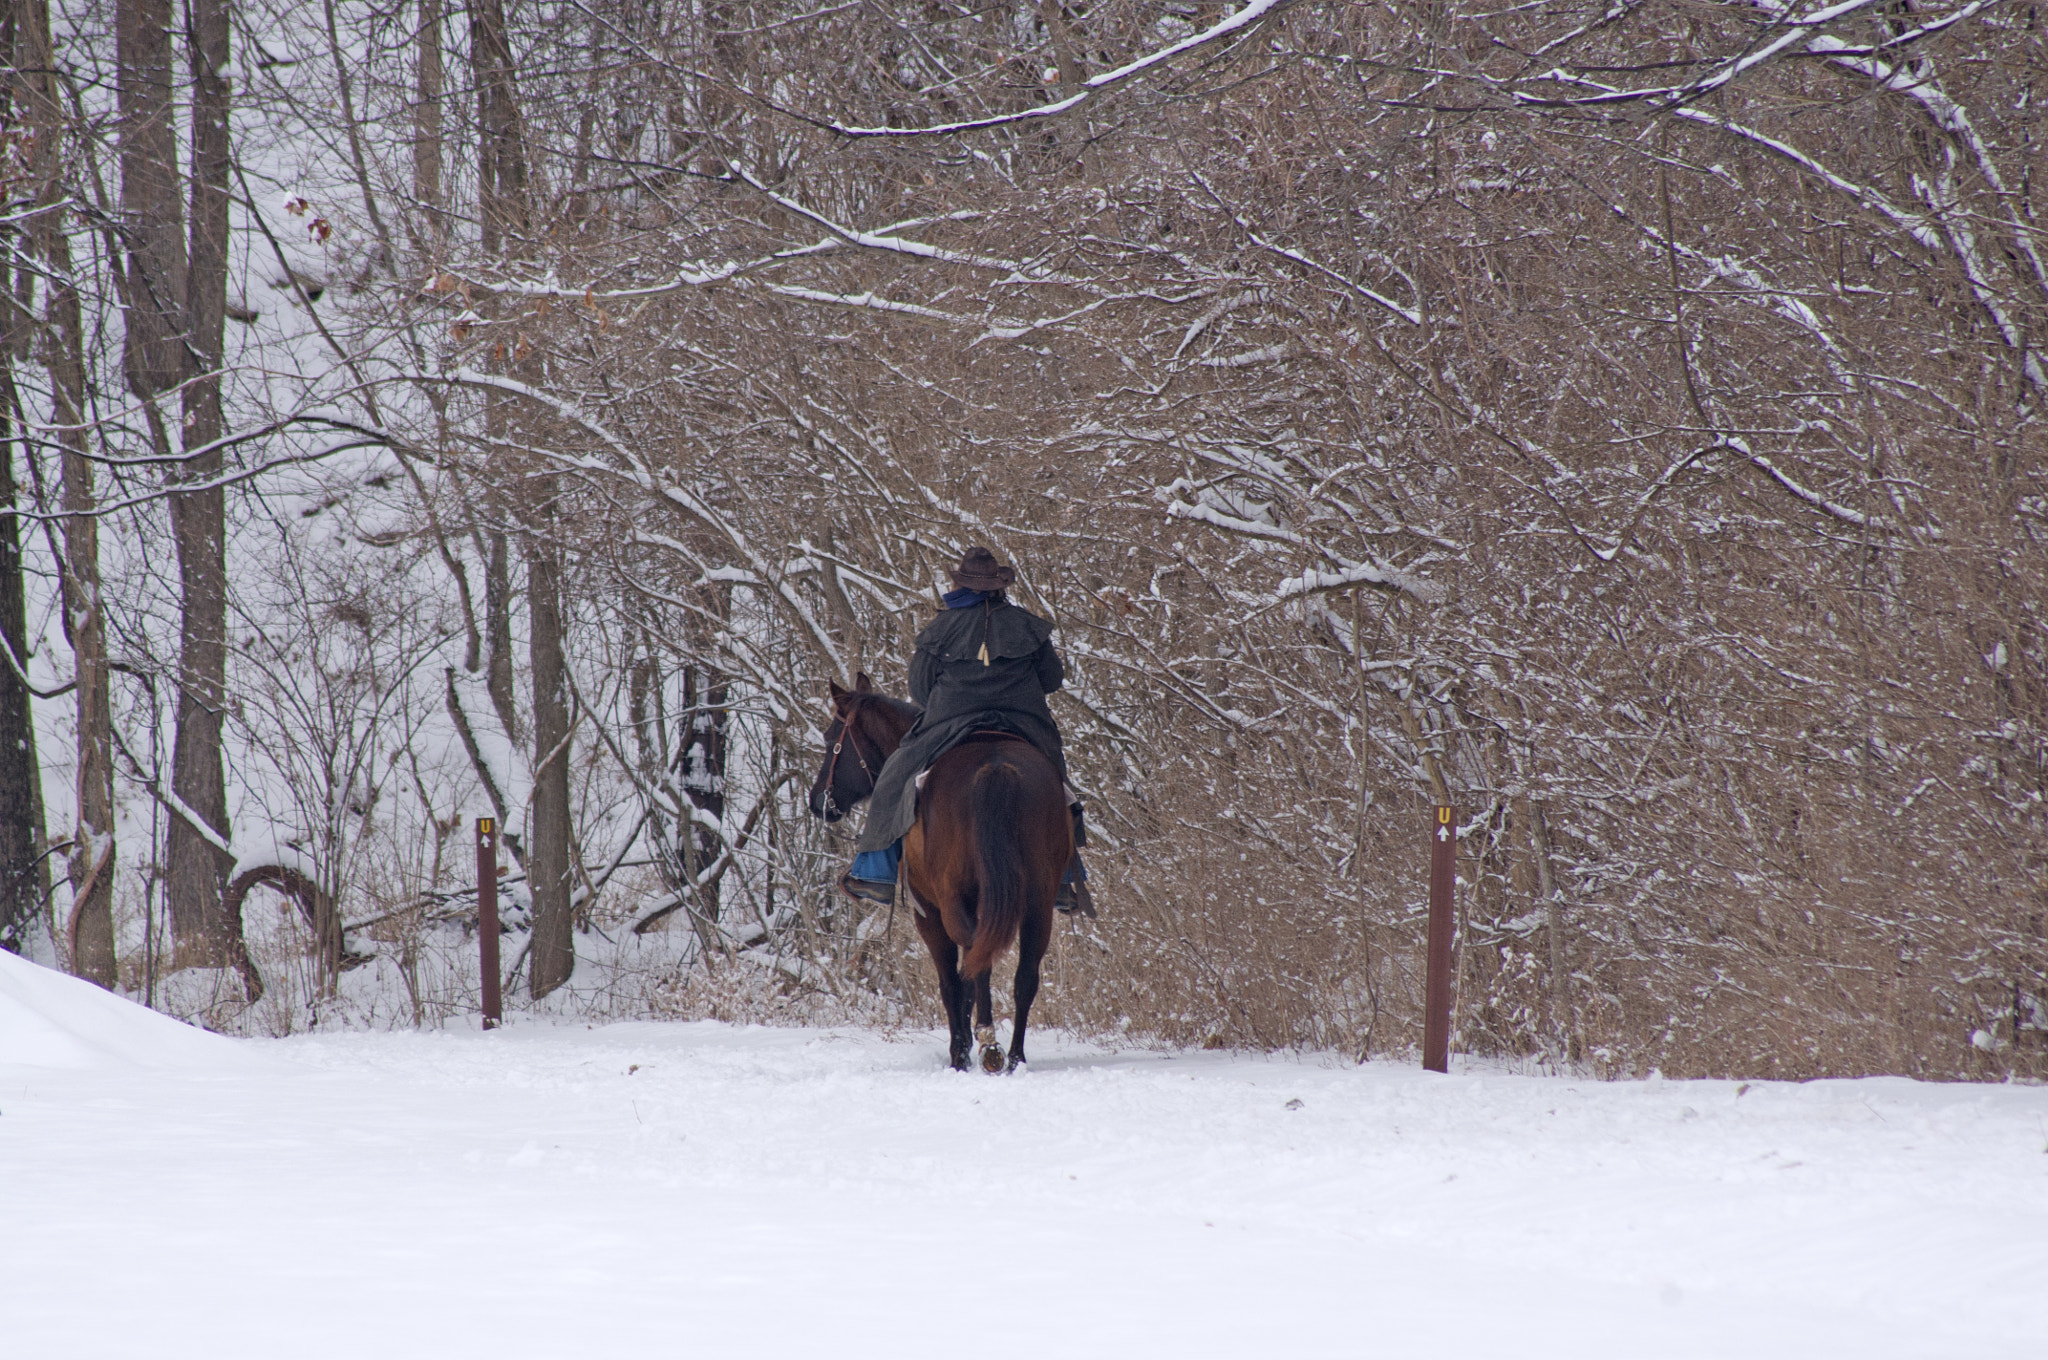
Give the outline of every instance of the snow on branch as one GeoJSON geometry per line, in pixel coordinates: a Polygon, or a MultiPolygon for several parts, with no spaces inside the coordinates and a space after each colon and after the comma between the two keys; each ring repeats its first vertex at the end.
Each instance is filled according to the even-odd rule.
{"type": "Polygon", "coordinates": [[[1104,295],[1062,314],[1033,321],[991,325],[970,346],[978,345],[984,340],[1016,340],[1042,330],[1064,326],[1113,303],[1143,300],[1157,302],[1167,306],[1176,306],[1212,294],[1213,290],[1204,288],[1176,297],[1149,290],[1142,290],[1104,295]]]}
{"type": "Polygon", "coordinates": [[[1766,456],[1749,451],[1741,441],[1730,439],[1729,444],[1745,454],[1751,463],[1769,476],[1793,496],[1843,522],[1860,527],[1881,526],[1882,521],[1827,498],[1798,482],[1779,468],[1766,456]]]}
{"type": "MultiPolygon", "coordinates": [[[[787,257],[811,253],[821,246],[813,246],[763,257],[743,263],[728,261],[714,266],[696,262],[677,267],[671,280],[641,287],[603,291],[565,286],[551,278],[538,281],[513,280],[489,281],[450,274],[445,276],[476,292],[517,297],[577,300],[593,306],[601,302],[619,303],[653,299],[734,279],[746,272],[787,257]]],[[[833,243],[822,243],[826,249],[833,243]]]]}
{"type": "Polygon", "coordinates": [[[1799,294],[1769,282],[1756,267],[1732,255],[1712,255],[1670,238],[1654,225],[1637,220],[1621,202],[1609,201],[1609,210],[1661,250],[1666,250],[1707,270],[1712,276],[1734,286],[1754,302],[1761,304],[1814,337],[1825,350],[1825,363],[1846,392],[1856,388],[1856,377],[1847,367],[1847,354],[1826,328],[1819,316],[1799,294]]]}
{"type": "Polygon", "coordinates": [[[277,840],[273,834],[272,838],[238,858],[232,868],[230,878],[238,878],[246,873],[271,869],[285,870],[302,878],[309,884],[317,884],[319,880],[318,866],[311,857],[291,843],[277,840]]]}
{"type": "Polygon", "coordinates": [[[130,778],[140,785],[169,812],[181,819],[208,844],[221,854],[227,862],[234,863],[239,857],[236,848],[230,839],[212,826],[203,816],[193,809],[173,790],[151,776],[127,745],[118,726],[109,727],[109,734],[129,767],[130,778]]]}
{"type": "MultiPolygon", "coordinates": [[[[563,284],[551,271],[542,280],[487,280],[451,273],[438,275],[429,292],[445,292],[456,285],[484,294],[576,302],[589,306],[641,302],[723,283],[745,284],[750,275],[774,266],[837,251],[849,243],[864,244],[819,215],[791,204],[791,210],[825,226],[829,234],[814,242],[761,255],[747,261],[712,264],[700,260],[681,264],[668,280],[636,287],[609,289],[563,284]]],[[[870,235],[870,240],[900,242],[895,233],[949,221],[972,220],[981,214],[966,210],[899,220],[870,235]]],[[[757,189],[761,187],[758,181],[736,170],[733,177],[757,189]]]]}
{"type": "MultiPolygon", "coordinates": [[[[1771,40],[1727,60],[1699,79],[1683,84],[1634,89],[1609,88],[1596,94],[1563,97],[1539,95],[1520,89],[1510,96],[1518,103],[1536,107],[1573,107],[1651,101],[1680,106],[1723,88],[1743,75],[1799,46],[1823,26],[1886,2],[1882,0],[1841,0],[1791,22],[1771,40]]],[[[1537,78],[1571,84],[1581,83],[1560,67],[1537,78]]]]}
{"type": "MultiPolygon", "coordinates": [[[[1964,146],[2002,209],[2017,248],[2028,260],[2037,285],[2048,291],[2048,269],[2034,241],[2035,229],[2021,220],[2015,207],[2015,199],[1991,151],[1977,132],[1966,110],[1946,93],[1935,78],[1930,63],[1922,61],[1905,70],[1875,58],[1876,47],[1855,47],[1827,35],[1808,43],[1808,50],[1855,74],[1867,78],[1882,89],[1908,97],[1921,106],[1928,118],[1964,146]]],[[[1965,18],[1997,0],[1979,0],[1939,22],[1942,27],[1965,18]]],[[[1937,25],[1930,24],[1915,32],[1933,31],[1937,25]]],[[[1764,8],[1775,8],[1764,0],[1764,8]]]]}
{"type": "Polygon", "coordinates": [[[1225,356],[1203,358],[1195,361],[1197,367],[1232,369],[1279,361],[1293,356],[1297,352],[1291,342],[1280,341],[1225,356]]]}
{"type": "Polygon", "coordinates": [[[1633,538],[1653,501],[1683,471],[1708,453],[1719,449],[1732,447],[1747,451],[1741,441],[1717,438],[1671,463],[1659,477],[1640,494],[1625,529],[1614,537],[1613,547],[1604,549],[1595,546],[1588,540],[1586,545],[1596,558],[1603,562],[1613,562],[1633,538]]]}
{"type": "Polygon", "coordinates": [[[1035,320],[998,318],[994,323],[917,304],[887,299],[871,291],[847,293],[747,278],[762,269],[849,246],[1004,273],[1012,280],[1059,284],[1093,292],[1091,283],[1076,276],[1047,271],[1024,262],[956,251],[903,237],[895,232],[939,220],[957,220],[970,214],[954,213],[938,218],[921,218],[872,232],[845,225],[771,188],[736,163],[731,166],[731,175],[787,210],[823,228],[829,235],[816,243],[758,257],[744,263],[682,266],[670,281],[641,287],[601,291],[566,286],[551,277],[540,281],[486,281],[463,279],[462,284],[479,292],[529,298],[570,300],[593,307],[606,303],[640,302],[725,282],[739,288],[754,287],[788,300],[894,313],[953,326],[983,328],[975,343],[985,339],[1015,339],[1078,318],[1108,303],[1152,294],[1124,294],[1100,299],[1062,315],[1035,320]]]}
{"type": "Polygon", "coordinates": [[[373,432],[361,436],[337,441],[310,452],[282,456],[202,481],[168,483],[158,489],[116,501],[100,503],[86,509],[43,511],[32,510],[16,505],[0,505],[0,518],[12,517],[35,522],[52,522],[75,518],[100,518],[172,497],[228,487],[256,479],[279,468],[323,461],[340,453],[364,447],[389,447],[394,441],[391,437],[373,432]]]}
{"type": "Polygon", "coordinates": [[[1202,522],[1230,533],[1280,542],[1299,547],[1314,548],[1315,544],[1301,534],[1272,523],[1229,514],[1210,505],[1183,501],[1176,497],[1168,500],[1165,509],[1168,517],[1202,522]]]}
{"type": "Polygon", "coordinates": [[[1598,18],[1584,23],[1562,35],[1551,39],[1530,53],[1530,57],[1540,57],[1620,18],[1627,14],[1640,0],[1617,0],[1598,18]]]}
{"type": "Polygon", "coordinates": [[[660,476],[616,434],[578,406],[540,388],[507,376],[459,368],[444,374],[409,373],[398,380],[414,383],[467,386],[499,391],[527,398],[598,438],[617,460],[615,464],[546,449],[534,451],[556,463],[581,472],[623,477],[646,494],[681,510],[723,538],[769,586],[766,593],[783,605],[833,667],[844,670],[844,662],[828,631],[767,558],[732,521],[691,490],[660,476]]]}
{"type": "MultiPolygon", "coordinates": [[[[1820,51],[1824,43],[1831,50],[1862,55],[1903,48],[1917,43],[2004,1],[2000,0],[1971,0],[1961,8],[1909,30],[1887,35],[1876,43],[1852,46],[1830,37],[1821,37],[1808,44],[1808,51],[1820,51]]],[[[1765,0],[1756,0],[1759,7],[1774,13],[1783,13],[1784,6],[1765,0]]]]}
{"type": "Polygon", "coordinates": [[[1361,584],[1408,594],[1423,604],[1436,605],[1448,602],[1451,592],[1447,586],[1384,564],[1358,564],[1333,572],[1310,568],[1295,577],[1284,578],[1271,596],[1276,603],[1310,594],[1346,590],[1361,584]]]}
{"type": "MultiPolygon", "coordinates": [[[[511,744],[495,733],[487,749],[462,702],[457,670],[450,665],[446,670],[445,700],[447,711],[503,831],[509,837],[516,837],[519,831],[509,816],[513,806],[505,791],[512,787],[511,773],[517,763],[511,744]]],[[[518,806],[523,814],[525,802],[522,798],[518,806]]]]}
{"type": "Polygon", "coordinates": [[[1982,255],[1957,200],[1952,168],[1931,180],[1921,178],[1915,182],[1935,213],[1933,217],[1903,209],[1873,187],[1847,179],[1790,144],[1742,124],[1694,107],[1675,109],[1674,116],[1716,128],[1753,143],[1783,157],[1827,185],[1894,223],[1932,253],[1953,255],[1962,268],[1973,295],[1988,314],[2008,347],[2022,351],[2025,377],[2037,389],[2048,388],[2048,373],[2004,308],[1988,278],[1982,255]]]}
{"type": "Polygon", "coordinates": [[[571,898],[571,910],[579,910],[587,906],[625,864],[627,856],[652,814],[652,809],[643,807],[641,814],[627,834],[621,841],[602,871],[593,878],[586,875],[586,882],[576,888],[571,898]]]}
{"type": "MultiPolygon", "coordinates": [[[[1412,325],[1421,325],[1423,319],[1419,309],[1405,307],[1304,254],[1270,241],[1259,233],[1234,209],[1228,206],[1215,188],[1198,172],[1191,171],[1192,176],[1208,195],[1231,219],[1251,242],[1270,253],[1308,268],[1339,284],[1348,290],[1403,319],[1412,325]]],[[[1188,338],[1192,339],[1195,332],[1191,331],[1188,338]]]]}
{"type": "Polygon", "coordinates": [[[12,641],[0,632],[0,651],[17,681],[28,693],[39,699],[51,700],[77,689],[77,678],[48,690],[38,688],[30,677],[22,660],[17,656],[12,641]]]}
{"type": "Polygon", "coordinates": [[[1281,581],[1270,594],[1240,595],[1242,602],[1266,609],[1303,595],[1364,585],[1404,593],[1429,606],[1443,603],[1451,597],[1448,588],[1384,562],[1356,563],[1292,530],[1277,525],[1232,515],[1205,504],[1186,502],[1175,497],[1166,504],[1167,517],[1198,521],[1229,533],[1284,543],[1308,549],[1339,564],[1335,572],[1311,568],[1281,581]]]}
{"type": "Polygon", "coordinates": [[[1909,71],[1878,59],[1874,53],[1942,30],[1981,11],[1997,0],[1981,0],[1878,47],[1853,45],[1815,30],[1867,6],[1865,0],[1847,0],[1794,21],[1788,7],[1773,0],[1752,0],[1755,6],[1790,26],[1770,42],[1689,85],[1627,90],[1556,68],[1539,78],[1592,92],[1577,98],[1540,97],[1518,90],[1513,98],[1532,106],[1573,106],[1667,98],[1673,116],[1716,128],[1768,150],[1892,222],[1929,251],[1951,254],[1962,268],[1971,292],[1995,325],[2007,347],[2020,352],[2024,377],[2036,390],[2048,390],[2048,372],[1999,297],[1955,185],[1953,163],[1939,175],[1915,178],[1915,187],[1932,214],[1904,210],[1872,186],[1847,179],[1787,142],[1690,103],[1792,45],[1862,76],[1882,89],[1914,99],[1933,122],[1965,149],[2000,205],[2019,254],[2025,258],[2038,286],[2048,291],[2048,266],[2035,243],[2033,229],[2020,218],[2002,172],[1963,109],[1941,90],[1928,63],[1916,62],[1909,71]]]}
{"type": "MultiPolygon", "coordinates": [[[[767,285],[768,290],[779,296],[797,301],[821,303],[909,316],[953,326],[982,326],[982,322],[975,319],[916,304],[897,301],[881,297],[870,291],[857,294],[844,294],[790,285],[767,285]]],[[[1025,334],[1029,327],[1019,326],[1016,333],[1025,334]]]]}
{"type": "Polygon", "coordinates": [[[1019,280],[1056,283],[1093,291],[1089,282],[1075,276],[1050,272],[1018,261],[956,251],[895,235],[868,232],[839,223],[819,212],[770,188],[736,163],[728,162],[734,175],[779,206],[816,224],[848,243],[867,249],[1004,272],[1019,280]]]}
{"type": "MultiPolygon", "coordinates": [[[[1082,106],[1103,93],[1169,63],[1179,56],[1246,32],[1263,21],[1290,8],[1300,0],[1252,0],[1248,5],[1207,29],[1083,81],[1078,91],[1062,99],[1019,112],[913,128],[850,125],[809,117],[762,99],[763,103],[815,126],[852,138],[897,138],[950,135],[1017,124],[1057,117],[1082,106]]],[[[1876,0],[1856,0],[1860,3],[1872,3],[1876,0]]]]}
{"type": "MultiPolygon", "coordinates": [[[[763,815],[773,810],[783,788],[798,777],[798,770],[785,770],[762,790],[739,826],[734,828],[684,800],[680,809],[691,813],[693,822],[714,831],[721,839],[721,847],[715,858],[677,891],[642,912],[630,929],[636,934],[644,934],[679,909],[690,908],[693,917],[698,914],[690,905],[716,886],[751,842],[763,815]]],[[[705,921],[714,930],[720,929],[716,922],[705,921]]],[[[635,777],[644,790],[646,785],[635,777]]]]}

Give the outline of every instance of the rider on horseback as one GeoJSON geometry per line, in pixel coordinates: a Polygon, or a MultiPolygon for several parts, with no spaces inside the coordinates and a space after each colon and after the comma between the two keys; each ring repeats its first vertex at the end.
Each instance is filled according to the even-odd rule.
{"type": "MultiPolygon", "coordinates": [[[[852,896],[881,903],[893,901],[904,835],[916,819],[917,779],[939,756],[973,735],[1000,732],[1025,739],[1051,760],[1064,781],[1066,772],[1061,739],[1045,698],[1063,684],[1064,666],[1049,639],[1054,625],[1007,600],[1003,591],[1017,579],[1014,567],[999,563],[987,547],[970,548],[950,574],[956,588],[944,596],[946,611],[919,635],[909,672],[911,698],[924,710],[876,777],[873,800],[856,860],[839,885],[852,896]]],[[[1096,915],[1078,850],[1086,841],[1078,800],[1071,803],[1076,851],[1065,872],[1055,904],[1062,911],[1096,915]]]]}

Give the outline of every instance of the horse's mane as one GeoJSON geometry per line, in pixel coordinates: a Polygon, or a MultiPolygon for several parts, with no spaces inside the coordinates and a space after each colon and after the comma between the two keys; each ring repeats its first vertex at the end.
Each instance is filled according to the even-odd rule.
{"type": "Polygon", "coordinates": [[[877,703],[885,706],[892,712],[900,717],[913,720],[922,713],[922,709],[914,703],[873,690],[856,692],[850,695],[863,706],[869,703],[877,703]]]}

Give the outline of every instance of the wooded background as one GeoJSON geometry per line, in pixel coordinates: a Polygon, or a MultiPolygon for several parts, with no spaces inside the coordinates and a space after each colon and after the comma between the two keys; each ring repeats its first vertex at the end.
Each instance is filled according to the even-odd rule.
{"type": "Polygon", "coordinates": [[[937,1014],[903,927],[829,888],[851,846],[804,816],[827,680],[864,669],[895,691],[950,560],[981,541],[1020,567],[1020,601],[1056,620],[1071,679],[1054,704],[1093,823],[1100,922],[1063,926],[1043,1004],[1049,1024],[1166,1042],[1404,1052],[1418,1041],[1426,808],[1463,808],[1456,1047],[1624,1074],[2038,1076],[2048,1071],[2048,746],[2044,447],[2043,14],[2020,0],[1695,3],[902,3],[4,0],[5,316],[0,562],[0,943],[229,1029],[444,1021],[474,1008],[470,819],[505,819],[514,980],[545,1011],[911,1019],[937,1014]]]}

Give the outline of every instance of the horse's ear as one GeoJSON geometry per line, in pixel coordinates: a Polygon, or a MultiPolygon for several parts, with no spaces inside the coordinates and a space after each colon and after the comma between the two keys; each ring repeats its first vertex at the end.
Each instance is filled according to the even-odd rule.
{"type": "Polygon", "coordinates": [[[856,690],[860,692],[872,692],[874,687],[870,677],[862,670],[855,675],[856,690]]]}
{"type": "Polygon", "coordinates": [[[847,692],[834,681],[828,679],[829,696],[835,704],[846,696],[847,692]]]}

